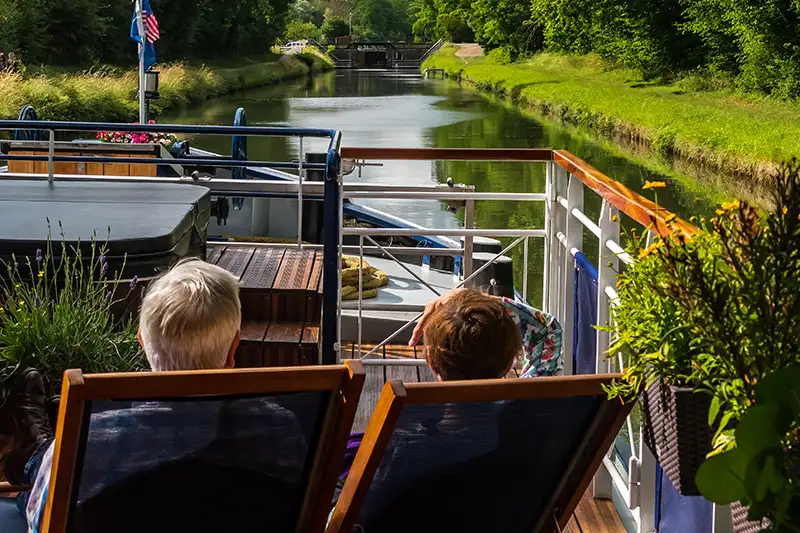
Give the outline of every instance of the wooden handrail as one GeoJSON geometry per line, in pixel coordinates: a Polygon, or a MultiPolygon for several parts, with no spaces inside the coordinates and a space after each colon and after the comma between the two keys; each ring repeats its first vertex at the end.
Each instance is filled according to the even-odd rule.
{"type": "Polygon", "coordinates": [[[341,156],[345,159],[384,160],[452,161],[518,161],[541,162],[552,161],[552,149],[533,149],[519,148],[504,149],[460,148],[379,148],[341,147],[341,156]]]}
{"type": "Polygon", "coordinates": [[[555,162],[622,212],[646,227],[650,227],[663,237],[670,236],[676,228],[688,238],[700,232],[698,228],[687,222],[676,217],[667,225],[667,218],[673,216],[671,212],[602,173],[581,159],[566,151],[556,149],[553,153],[555,162]]]}
{"type": "Polygon", "coordinates": [[[700,232],[698,228],[688,222],[676,217],[669,211],[604,174],[576,156],[565,150],[514,148],[509,149],[455,148],[381,148],[341,147],[342,158],[349,159],[378,161],[383,160],[454,161],[483,161],[554,162],[571,174],[619,210],[646,227],[665,237],[671,235],[676,229],[685,236],[690,237],[700,232]],[[671,222],[667,223],[669,217],[671,222]]]}

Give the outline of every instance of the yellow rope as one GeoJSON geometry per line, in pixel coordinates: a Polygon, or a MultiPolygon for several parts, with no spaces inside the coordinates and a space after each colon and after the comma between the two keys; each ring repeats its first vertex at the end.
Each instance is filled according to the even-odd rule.
{"type": "Polygon", "coordinates": [[[378,288],[385,286],[389,283],[389,278],[387,274],[371,266],[365,261],[359,266],[359,258],[351,256],[343,256],[341,265],[342,271],[342,300],[353,300],[358,299],[359,270],[362,271],[362,299],[376,298],[378,292],[378,288]]]}

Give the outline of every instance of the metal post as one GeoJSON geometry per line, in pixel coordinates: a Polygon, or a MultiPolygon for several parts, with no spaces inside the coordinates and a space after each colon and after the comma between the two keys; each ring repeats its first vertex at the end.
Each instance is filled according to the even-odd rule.
{"type": "Polygon", "coordinates": [[[542,310],[546,312],[550,312],[550,289],[551,267],[551,260],[553,236],[553,230],[552,217],[554,208],[553,204],[555,200],[552,173],[552,162],[545,163],[546,173],[546,200],[544,204],[544,229],[545,233],[544,244],[543,277],[543,287],[542,310]]]}
{"type": "Polygon", "coordinates": [[[304,170],[303,166],[304,162],[304,139],[301,135],[299,139],[299,157],[298,190],[297,230],[297,243],[299,248],[302,244],[303,211],[303,188],[304,170]]]}
{"type": "Polygon", "coordinates": [[[529,257],[529,238],[525,237],[524,243],[523,245],[524,249],[523,254],[523,288],[522,295],[523,301],[527,303],[528,299],[528,275],[529,263],[528,265],[529,257]]]}
{"type": "MultiPolygon", "coordinates": [[[[470,277],[474,270],[473,258],[474,240],[472,236],[468,235],[464,237],[463,275],[463,278],[466,279],[470,277]]],[[[464,225],[466,229],[474,229],[475,201],[471,199],[465,201],[465,216],[464,225]]]]}
{"type": "MultiPolygon", "coordinates": [[[[598,224],[600,231],[598,262],[597,326],[607,326],[610,322],[610,302],[605,290],[606,286],[614,286],[618,270],[619,261],[617,257],[607,251],[605,243],[610,240],[618,243],[620,235],[620,230],[618,218],[618,210],[605,200],[603,200],[600,217],[598,224]]],[[[593,486],[594,498],[611,499],[613,490],[613,482],[610,475],[606,469],[601,468],[594,479],[593,486]]],[[[610,337],[608,332],[596,330],[596,373],[603,373],[607,370],[606,355],[610,337]]]]}
{"type": "Polygon", "coordinates": [[[337,364],[337,352],[340,340],[337,335],[337,316],[341,292],[339,247],[340,247],[340,227],[342,222],[339,216],[340,193],[339,180],[340,155],[334,148],[327,153],[324,193],[324,227],[323,288],[322,343],[322,364],[337,364]]]}
{"type": "Polygon", "coordinates": [[[139,80],[139,120],[140,124],[147,124],[147,115],[145,105],[145,72],[144,61],[146,37],[143,21],[142,3],[141,0],[136,0],[135,6],[136,12],[136,20],[139,37],[141,41],[138,48],[139,52],[139,64],[138,68],[139,80]]]}
{"type": "Polygon", "coordinates": [[[363,306],[363,284],[364,242],[364,236],[359,236],[359,262],[358,266],[359,270],[358,287],[359,294],[358,295],[358,358],[361,359],[362,355],[362,344],[363,306]]]}
{"type": "Polygon", "coordinates": [[[577,179],[568,175],[567,198],[566,243],[566,252],[564,256],[564,297],[566,301],[565,312],[561,318],[562,322],[563,339],[562,346],[564,357],[564,375],[570,375],[574,374],[573,361],[573,346],[575,334],[574,328],[575,312],[574,298],[575,288],[575,261],[571,252],[572,248],[581,249],[583,238],[583,226],[580,221],[571,214],[574,209],[583,210],[584,204],[584,184],[577,179]]]}
{"type": "Polygon", "coordinates": [[[55,172],[54,161],[55,135],[55,130],[49,130],[48,155],[48,182],[51,189],[54,185],[55,172]]]}

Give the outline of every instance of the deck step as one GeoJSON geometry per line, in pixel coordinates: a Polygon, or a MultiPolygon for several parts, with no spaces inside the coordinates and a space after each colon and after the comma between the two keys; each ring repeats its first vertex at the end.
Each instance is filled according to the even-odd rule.
{"type": "Polygon", "coordinates": [[[322,251],[302,250],[292,247],[267,247],[242,244],[208,245],[206,260],[227,270],[238,278],[241,290],[243,321],[274,321],[319,323],[321,318],[322,264],[322,251]]]}
{"type": "Polygon", "coordinates": [[[266,321],[246,321],[242,324],[240,344],[235,356],[236,368],[243,368],[283,366],[305,366],[319,364],[319,326],[308,322],[266,321]]]}

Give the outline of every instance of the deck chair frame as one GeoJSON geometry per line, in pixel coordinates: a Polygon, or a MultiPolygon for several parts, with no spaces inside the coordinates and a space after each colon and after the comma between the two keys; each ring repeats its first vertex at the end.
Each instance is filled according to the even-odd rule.
{"type": "MultiPolygon", "coordinates": [[[[450,382],[405,384],[394,379],[385,384],[325,533],[349,533],[357,522],[359,513],[403,409],[405,405],[500,401],[505,400],[557,398],[604,395],[603,386],[611,383],[619,374],[601,375],[450,382]]],[[[565,530],[566,526],[632,408],[633,402],[606,401],[601,407],[579,445],[565,472],[531,533],[552,533],[565,530]]]]}
{"type": "Polygon", "coordinates": [[[89,420],[85,402],[95,400],[139,400],[165,398],[283,393],[328,390],[332,392],[309,480],[303,507],[297,529],[298,533],[322,531],[325,526],[339,473],[343,463],[343,456],[365,378],[365,369],[359,361],[346,361],[343,366],[293,367],[179,372],[159,372],[85,375],[79,370],[66,370],[63,381],[50,483],[43,523],[44,533],[65,533],[74,495],[75,471],[78,461],[82,434],[89,420]]]}

